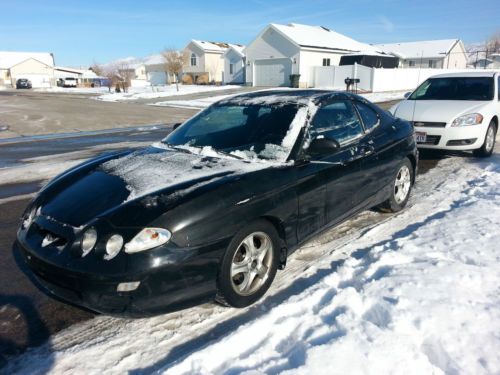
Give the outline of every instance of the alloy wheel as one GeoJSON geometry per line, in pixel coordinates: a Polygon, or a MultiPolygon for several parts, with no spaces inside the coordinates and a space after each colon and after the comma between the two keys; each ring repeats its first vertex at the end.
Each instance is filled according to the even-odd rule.
{"type": "Polygon", "coordinates": [[[394,196],[396,203],[400,204],[405,201],[409,193],[411,185],[411,175],[408,166],[403,165],[398,172],[395,180],[394,189],[394,196]]]}
{"type": "Polygon", "coordinates": [[[493,149],[495,140],[495,132],[493,126],[490,126],[487,131],[486,136],[486,141],[485,148],[486,152],[490,152],[493,149]]]}
{"type": "Polygon", "coordinates": [[[247,236],[243,240],[239,245],[234,255],[232,260],[230,273],[232,286],[235,292],[240,295],[245,296],[251,295],[258,291],[263,286],[267,279],[271,269],[273,258],[273,245],[270,237],[265,232],[254,232],[247,236]]]}

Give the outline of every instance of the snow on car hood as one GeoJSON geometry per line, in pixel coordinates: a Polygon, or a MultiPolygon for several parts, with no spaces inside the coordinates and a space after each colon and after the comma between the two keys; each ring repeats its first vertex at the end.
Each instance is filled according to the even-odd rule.
{"type": "Polygon", "coordinates": [[[189,152],[175,151],[165,145],[156,143],[151,147],[107,162],[101,165],[100,169],[109,174],[120,177],[125,183],[130,193],[125,201],[129,201],[175,185],[179,185],[190,181],[194,182],[185,193],[210,182],[214,179],[223,177],[228,175],[241,174],[271,167],[277,165],[272,163],[262,163],[238,159],[228,156],[222,156],[209,148],[197,149],[199,154],[189,152]]]}
{"type": "Polygon", "coordinates": [[[394,116],[410,121],[437,122],[444,122],[449,123],[459,116],[466,114],[479,112],[486,105],[490,102],[480,101],[463,101],[441,100],[404,100],[395,109],[394,116]]]}

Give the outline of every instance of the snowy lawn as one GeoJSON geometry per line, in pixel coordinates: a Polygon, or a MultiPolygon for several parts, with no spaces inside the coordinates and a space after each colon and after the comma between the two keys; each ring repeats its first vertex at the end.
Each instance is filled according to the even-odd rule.
{"type": "MultiPolygon", "coordinates": [[[[234,95],[223,95],[215,96],[207,98],[187,100],[175,100],[163,101],[149,104],[155,106],[165,106],[183,108],[194,108],[203,109],[216,102],[234,95]]],[[[396,91],[392,92],[374,93],[361,94],[359,95],[370,101],[376,103],[389,101],[394,100],[400,100],[404,98],[404,94],[408,91],[396,91]]]]}
{"type": "Polygon", "coordinates": [[[306,244],[291,257],[285,271],[279,273],[267,297],[252,307],[240,310],[207,304],[176,313],[146,319],[130,320],[100,316],[62,331],[41,347],[32,349],[9,363],[6,373],[123,373],[129,371],[134,374],[156,372],[174,374],[296,373],[321,374],[488,374],[500,372],[500,230],[500,154],[486,160],[458,157],[442,160],[437,167],[419,177],[408,207],[397,215],[367,212],[306,244]],[[371,223],[355,230],[350,229],[357,220],[371,223]]]}
{"type": "Polygon", "coordinates": [[[219,86],[211,85],[179,85],[179,90],[178,92],[175,85],[166,85],[164,86],[156,86],[152,87],[150,86],[138,88],[129,88],[128,92],[114,93],[110,93],[98,96],[94,99],[111,102],[135,100],[140,99],[149,99],[174,96],[192,94],[202,93],[240,88],[240,86],[230,85],[219,86]]]}

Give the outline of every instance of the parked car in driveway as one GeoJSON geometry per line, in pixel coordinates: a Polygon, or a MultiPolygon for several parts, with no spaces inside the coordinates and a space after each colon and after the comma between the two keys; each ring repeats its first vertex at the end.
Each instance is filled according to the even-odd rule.
{"type": "Polygon", "coordinates": [[[305,241],[323,230],[341,222],[361,211],[375,207],[394,212],[401,210],[407,204],[417,167],[418,155],[411,124],[393,116],[362,98],[352,94],[315,90],[276,90],[243,94],[219,101],[179,126],[162,141],[147,148],[110,153],[88,161],[61,174],[44,187],[26,209],[18,232],[16,245],[41,285],[58,297],[99,312],[135,316],[175,310],[210,298],[234,307],[248,306],[263,296],[271,284],[278,269],[284,267],[288,256],[305,241]]]}
{"type": "Polygon", "coordinates": [[[418,148],[453,150],[472,150],[474,155],[484,157],[492,154],[498,129],[500,116],[500,74],[492,72],[472,72],[470,73],[454,73],[437,75],[428,79],[404,100],[391,108],[391,113],[396,116],[412,122],[415,127],[418,148]]]}
{"type": "Polygon", "coordinates": [[[31,82],[27,79],[21,78],[16,81],[16,89],[31,89],[32,87],[32,86],[31,82]]]}

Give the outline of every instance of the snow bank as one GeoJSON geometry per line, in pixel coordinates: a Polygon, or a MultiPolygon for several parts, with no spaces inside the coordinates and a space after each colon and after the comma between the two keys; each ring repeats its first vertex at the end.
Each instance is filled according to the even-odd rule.
{"type": "Polygon", "coordinates": [[[419,177],[408,208],[396,215],[367,212],[306,244],[290,258],[285,271],[279,273],[266,298],[252,307],[240,310],[207,304],[179,312],[146,319],[130,320],[99,316],[58,333],[46,344],[10,361],[5,370],[9,374],[76,373],[160,373],[177,374],[236,373],[381,374],[485,374],[500,373],[500,292],[500,254],[498,250],[500,217],[500,155],[496,154],[488,161],[459,157],[442,160],[436,168],[419,177]]]}
{"type": "Polygon", "coordinates": [[[149,99],[174,96],[220,91],[240,88],[240,86],[230,85],[221,86],[205,85],[179,85],[179,90],[178,92],[175,85],[169,85],[165,86],[162,86],[130,88],[127,93],[122,92],[120,93],[112,93],[99,96],[94,98],[97,100],[112,102],[121,101],[127,101],[141,99],[149,99]]]}

